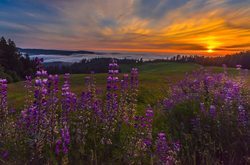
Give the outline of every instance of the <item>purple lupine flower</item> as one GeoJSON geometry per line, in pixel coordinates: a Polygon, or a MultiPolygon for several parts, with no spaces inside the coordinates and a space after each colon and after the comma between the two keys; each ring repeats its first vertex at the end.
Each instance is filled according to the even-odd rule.
{"type": "Polygon", "coordinates": [[[59,146],[57,144],[56,146],[56,154],[59,154],[60,150],[59,146]]]}
{"type": "Polygon", "coordinates": [[[242,105],[239,105],[238,109],[239,111],[239,118],[238,116],[239,120],[238,118],[239,124],[241,126],[245,126],[246,124],[246,120],[245,111],[242,105]]]}
{"type": "Polygon", "coordinates": [[[116,63],[114,63],[114,68],[119,68],[119,65],[116,63]]]}
{"type": "Polygon", "coordinates": [[[118,77],[116,77],[114,78],[115,82],[119,82],[119,81],[118,77]]]}
{"type": "Polygon", "coordinates": [[[7,151],[5,151],[4,150],[3,157],[7,157],[8,155],[7,151]]]}
{"type": "Polygon", "coordinates": [[[243,66],[241,65],[236,65],[236,68],[241,68],[243,66]]]}
{"type": "Polygon", "coordinates": [[[153,117],[153,111],[151,110],[147,110],[146,113],[146,115],[144,116],[149,117],[153,117]]]}
{"type": "Polygon", "coordinates": [[[42,86],[42,82],[41,79],[37,79],[36,81],[35,79],[35,86],[42,86]]]}
{"type": "Polygon", "coordinates": [[[210,108],[210,113],[213,118],[217,118],[216,111],[216,110],[215,106],[211,105],[210,108]]]}
{"type": "Polygon", "coordinates": [[[114,91],[117,91],[118,90],[118,86],[114,84],[113,83],[113,87],[114,91]]]}
{"type": "Polygon", "coordinates": [[[165,137],[165,133],[160,133],[158,134],[159,138],[165,137]]]}
{"type": "Polygon", "coordinates": [[[237,70],[240,70],[242,66],[243,65],[236,65],[237,70]]]}
{"type": "Polygon", "coordinates": [[[48,75],[47,71],[42,70],[42,76],[47,76],[48,75]]]}
{"type": "Polygon", "coordinates": [[[115,72],[113,70],[109,70],[108,73],[109,74],[113,74],[115,72]]]}
{"type": "Polygon", "coordinates": [[[119,82],[117,77],[115,77],[111,74],[117,74],[119,73],[118,70],[113,70],[118,67],[114,59],[111,59],[110,62],[109,68],[110,70],[108,72],[109,76],[107,77],[108,83],[106,87],[107,91],[107,95],[106,107],[108,110],[107,120],[109,124],[108,125],[109,128],[111,128],[113,127],[111,123],[112,123],[112,121],[116,120],[118,105],[119,107],[117,100],[116,102],[117,97],[117,93],[114,92],[118,90],[118,86],[114,83],[119,82]]]}
{"type": "Polygon", "coordinates": [[[142,128],[146,127],[146,124],[145,123],[141,123],[140,125],[142,128]]]}
{"type": "Polygon", "coordinates": [[[68,131],[69,127],[70,126],[67,126],[66,131],[66,137],[69,138],[70,138],[69,133],[69,129],[68,131]]]}
{"type": "Polygon", "coordinates": [[[48,80],[52,80],[53,78],[54,77],[50,74],[48,77],[48,80]]]}
{"type": "Polygon", "coordinates": [[[34,75],[37,77],[40,77],[41,75],[41,71],[36,71],[38,72],[34,75]]]}
{"type": "Polygon", "coordinates": [[[109,83],[107,86],[107,90],[110,91],[111,91],[111,85],[109,83]]]}
{"type": "Polygon", "coordinates": [[[86,83],[89,79],[90,81],[90,77],[85,77],[85,78],[86,83]]]}
{"type": "Polygon", "coordinates": [[[145,117],[143,115],[140,119],[140,121],[144,121],[145,117]]]}
{"type": "Polygon", "coordinates": [[[109,69],[113,68],[114,65],[112,64],[114,63],[110,63],[108,67],[109,69]]]}
{"type": "Polygon", "coordinates": [[[193,125],[197,122],[194,122],[197,120],[193,119],[190,119],[192,125],[193,125]]]}
{"type": "Polygon", "coordinates": [[[37,65],[39,60],[38,57],[35,57],[35,62],[37,65]]]}
{"type": "Polygon", "coordinates": [[[112,82],[112,76],[108,76],[107,79],[109,84],[110,83],[112,82]]]}
{"type": "Polygon", "coordinates": [[[61,139],[58,139],[57,141],[57,145],[61,144],[62,140],[61,142],[61,139]]]}
{"type": "Polygon", "coordinates": [[[118,70],[114,70],[114,72],[117,76],[119,73],[119,71],[118,70]]]}
{"type": "Polygon", "coordinates": [[[152,143],[147,137],[146,139],[145,137],[144,142],[147,146],[151,146],[152,144],[152,143]]]}
{"type": "Polygon", "coordinates": [[[66,139],[65,142],[68,144],[70,144],[70,139],[66,139]]]}
{"type": "Polygon", "coordinates": [[[63,151],[66,155],[67,152],[67,149],[65,145],[65,143],[63,143],[63,151]]]}
{"type": "Polygon", "coordinates": [[[63,141],[64,137],[64,129],[61,129],[62,139],[63,141]]]}
{"type": "Polygon", "coordinates": [[[204,103],[200,103],[200,105],[202,112],[206,115],[207,115],[206,108],[204,103]]]}

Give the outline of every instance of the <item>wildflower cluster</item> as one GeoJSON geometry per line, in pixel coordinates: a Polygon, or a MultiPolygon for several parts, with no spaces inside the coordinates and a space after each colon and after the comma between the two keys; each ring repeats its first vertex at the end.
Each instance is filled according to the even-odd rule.
{"type": "MultiPolygon", "coordinates": [[[[9,126],[10,128],[8,115],[7,98],[7,80],[5,79],[1,79],[0,82],[0,97],[1,101],[0,108],[0,142],[1,146],[7,146],[6,144],[7,144],[8,137],[10,134],[9,126]]],[[[3,148],[1,147],[0,153],[1,152],[3,156],[4,157],[8,156],[8,153],[7,148],[3,148]]]]}
{"type": "MultiPolygon", "coordinates": [[[[183,155],[190,156],[188,159],[192,162],[195,161],[202,164],[208,161],[208,159],[218,163],[222,161],[227,164],[228,163],[237,162],[246,163],[249,152],[247,148],[249,148],[242,144],[250,145],[248,138],[250,137],[249,129],[250,127],[250,113],[249,109],[250,105],[250,99],[248,96],[250,92],[250,88],[246,81],[247,74],[235,77],[229,77],[227,73],[227,68],[225,64],[223,65],[224,73],[217,74],[212,73],[212,70],[205,70],[201,68],[197,71],[193,71],[193,75],[191,78],[187,73],[185,79],[176,83],[176,85],[170,85],[166,91],[167,95],[163,102],[164,106],[161,113],[165,115],[167,123],[171,125],[167,130],[167,132],[172,132],[171,137],[180,142],[181,150],[183,155]],[[173,132],[181,132],[181,135],[177,135],[173,132]],[[187,144],[192,144],[188,148],[187,144]]],[[[241,65],[236,65],[237,69],[240,70],[241,65]]]]}
{"type": "Polygon", "coordinates": [[[21,164],[81,164],[84,162],[90,164],[108,163],[112,159],[119,161],[130,163],[148,163],[152,154],[155,162],[161,162],[164,156],[169,158],[166,162],[176,163],[173,154],[180,150],[172,148],[166,152],[161,151],[161,157],[157,157],[156,146],[160,144],[153,136],[153,110],[149,107],[146,111],[145,116],[140,116],[136,115],[136,111],[138,86],[138,73],[136,68],[133,68],[130,75],[124,74],[120,82],[118,76],[118,65],[115,59],[110,60],[109,69],[107,80],[106,95],[104,101],[102,98],[102,92],[101,88],[96,87],[96,76],[94,72],[91,72],[91,76],[85,78],[85,89],[82,93],[80,98],[70,91],[70,74],[65,72],[64,83],[61,90],[59,90],[59,77],[56,75],[49,75],[44,69],[41,63],[43,59],[35,58],[38,69],[33,87],[31,77],[27,76],[23,86],[28,90],[25,96],[24,108],[20,112],[16,112],[14,106],[8,109],[7,104],[7,82],[4,78],[0,80],[0,95],[1,99],[0,110],[0,130],[1,128],[0,145],[1,161],[5,162],[21,164]],[[120,89],[120,94],[117,93],[120,89]]]}
{"type": "Polygon", "coordinates": [[[178,150],[179,152],[179,147],[180,147],[178,142],[172,142],[171,147],[167,145],[167,140],[164,133],[159,133],[158,136],[158,138],[156,142],[157,146],[157,157],[159,157],[158,162],[161,164],[176,164],[177,162],[176,158],[177,154],[178,150]]]}

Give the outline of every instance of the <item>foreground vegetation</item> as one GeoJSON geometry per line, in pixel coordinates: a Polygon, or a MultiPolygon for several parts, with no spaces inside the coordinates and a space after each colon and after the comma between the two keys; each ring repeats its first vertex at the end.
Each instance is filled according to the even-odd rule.
{"type": "MultiPolygon", "coordinates": [[[[103,74],[79,75],[52,76],[41,70],[37,72],[35,82],[29,76],[25,82],[25,90],[19,87],[24,84],[16,83],[6,85],[6,80],[1,80],[1,112],[0,161],[4,164],[249,164],[249,109],[250,101],[249,95],[250,89],[247,78],[247,71],[241,71],[239,65],[237,69],[213,68],[214,72],[209,69],[192,64],[178,64],[170,63],[121,65],[120,68],[126,72],[132,70],[130,74],[118,75],[117,65],[114,59],[109,65],[109,71],[108,76],[103,74]],[[10,97],[7,105],[7,89],[10,97]],[[65,84],[59,89],[59,83],[65,84]],[[25,98],[21,97],[26,90],[25,98]],[[141,85],[138,87],[138,79],[141,85]],[[17,108],[13,108],[14,104],[17,108]]],[[[42,68],[40,60],[36,59],[38,68],[42,68]]]]}
{"type": "MultiPolygon", "coordinates": [[[[148,103],[152,104],[159,93],[159,88],[166,87],[170,84],[176,84],[176,82],[183,80],[185,77],[186,72],[192,73],[192,71],[202,67],[193,63],[179,63],[161,62],[163,63],[158,63],[120,64],[119,67],[123,72],[123,73],[116,76],[120,79],[122,79],[123,74],[130,74],[132,68],[137,68],[140,76],[138,78],[139,82],[138,87],[138,93],[137,112],[144,112],[145,109],[148,103]],[[171,80],[165,81],[167,76],[171,80]]],[[[8,84],[8,103],[16,107],[17,110],[21,110],[23,107],[23,103],[25,100],[23,96],[26,94],[26,90],[23,86],[23,82],[14,83],[8,84]]],[[[75,93],[78,97],[81,93],[85,88],[85,77],[89,77],[91,74],[71,74],[70,85],[71,83],[71,92],[75,93]]],[[[98,73],[96,77],[96,85],[102,89],[106,88],[106,83],[107,73],[98,73]]],[[[234,68],[228,68],[227,70],[229,77],[235,77],[239,72],[234,68]]],[[[208,69],[212,68],[213,73],[219,73],[223,72],[223,67],[204,67],[204,69],[208,69]]],[[[60,89],[64,81],[64,75],[58,73],[60,89]]],[[[102,90],[102,99],[105,99],[105,90],[102,90]]],[[[119,88],[120,90],[120,84],[118,83],[119,88]]],[[[31,81],[34,83],[34,80],[31,81]]]]}

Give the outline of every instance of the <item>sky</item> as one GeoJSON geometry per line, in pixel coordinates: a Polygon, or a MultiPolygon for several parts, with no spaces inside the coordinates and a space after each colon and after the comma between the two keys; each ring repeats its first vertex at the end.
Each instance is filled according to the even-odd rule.
{"type": "Polygon", "coordinates": [[[250,0],[0,0],[0,37],[3,36],[14,41],[18,47],[25,48],[35,48],[73,50],[106,50],[129,51],[160,52],[200,54],[207,55],[220,55],[231,54],[240,51],[250,49],[250,0]]]}

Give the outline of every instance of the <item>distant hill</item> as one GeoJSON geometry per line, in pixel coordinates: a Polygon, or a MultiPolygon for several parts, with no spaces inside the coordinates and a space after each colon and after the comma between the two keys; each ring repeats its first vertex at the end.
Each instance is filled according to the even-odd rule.
{"type": "Polygon", "coordinates": [[[30,55],[37,55],[41,54],[48,55],[59,55],[57,54],[68,56],[74,54],[97,54],[97,53],[90,51],[76,51],[62,50],[58,50],[42,49],[26,49],[18,48],[17,46],[17,48],[19,52],[26,53],[30,55]]]}

